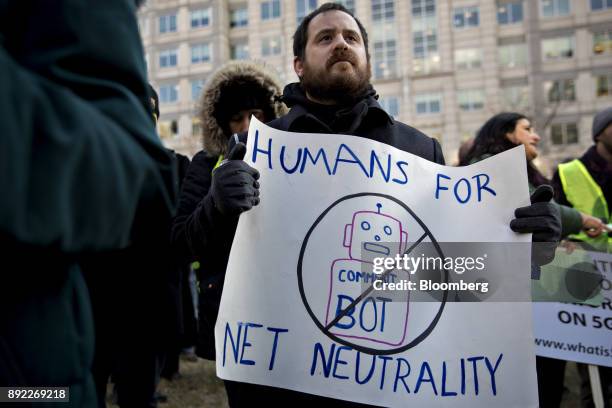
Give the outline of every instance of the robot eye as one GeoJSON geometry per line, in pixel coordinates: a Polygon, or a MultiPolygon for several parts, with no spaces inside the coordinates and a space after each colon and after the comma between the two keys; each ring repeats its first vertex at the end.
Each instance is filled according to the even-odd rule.
{"type": "Polygon", "coordinates": [[[370,230],[371,226],[369,222],[365,221],[362,221],[361,226],[362,229],[366,231],[369,230],[370,230]]]}
{"type": "Polygon", "coordinates": [[[384,228],[384,232],[388,235],[392,235],[392,228],[388,226],[385,226],[384,228]]]}

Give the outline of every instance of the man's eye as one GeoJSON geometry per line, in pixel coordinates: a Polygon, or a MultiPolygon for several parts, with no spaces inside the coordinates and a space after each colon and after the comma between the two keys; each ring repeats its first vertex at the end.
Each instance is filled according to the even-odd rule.
{"type": "Polygon", "coordinates": [[[320,40],[321,41],[327,41],[331,40],[331,36],[329,35],[325,35],[321,37],[320,40]]]}

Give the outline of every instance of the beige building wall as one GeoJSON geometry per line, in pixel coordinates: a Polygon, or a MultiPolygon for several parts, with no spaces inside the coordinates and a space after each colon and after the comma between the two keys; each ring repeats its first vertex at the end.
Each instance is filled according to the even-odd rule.
{"type": "MultiPolygon", "coordinates": [[[[612,9],[591,10],[591,0],[394,0],[353,0],[353,7],[368,31],[374,72],[377,63],[375,43],[395,41],[395,46],[388,56],[395,59],[395,71],[385,60],[379,71],[388,75],[374,76],[372,81],[385,106],[398,106],[397,118],[440,140],[448,163],[454,163],[460,143],[473,135],[488,118],[503,110],[521,111],[532,117],[542,138],[540,165],[548,174],[559,160],[580,155],[591,143],[591,120],[596,111],[612,105],[612,92],[597,97],[597,76],[610,76],[608,88],[612,88],[612,9]],[[427,34],[435,33],[437,51],[426,58],[430,68],[423,68],[423,60],[416,57],[415,33],[422,26],[420,18],[414,14],[413,6],[434,4],[435,16],[429,18],[427,34]],[[573,48],[570,58],[543,59],[542,41],[562,36],[572,36],[573,48]],[[555,80],[574,80],[574,101],[549,102],[546,83],[555,80]],[[522,19],[514,24],[499,24],[497,13],[510,3],[521,3],[522,19]],[[576,125],[579,137],[575,143],[553,144],[551,132],[576,125]],[[460,8],[466,20],[475,9],[478,13],[478,25],[455,28],[454,19],[460,8]],[[500,53],[513,47],[524,49],[516,64],[505,64],[500,53]],[[373,9],[378,5],[393,12],[392,18],[375,20],[373,9]],[[417,105],[432,97],[439,108],[429,112],[418,111],[417,105]],[[607,31],[606,39],[595,53],[594,33],[607,31]],[[478,64],[463,64],[462,55],[479,55],[478,64]],[[547,17],[544,9],[552,6],[557,11],[569,5],[567,10],[547,17]],[[459,98],[475,101],[467,111],[459,106],[459,98]],[[484,96],[479,104],[478,95],[484,96]]],[[[262,61],[277,72],[285,83],[297,80],[293,70],[292,36],[296,28],[298,2],[309,4],[309,0],[279,0],[280,14],[278,18],[262,19],[262,3],[270,0],[149,0],[138,14],[151,83],[159,90],[160,86],[177,84],[178,100],[161,104],[160,133],[168,146],[191,155],[201,148],[197,118],[197,103],[192,97],[192,80],[205,81],[212,71],[230,59],[232,46],[240,43],[247,47],[249,59],[262,61]],[[191,63],[191,46],[203,42],[210,43],[210,61],[191,63]],[[203,27],[191,27],[191,11],[210,8],[209,24],[203,27]],[[159,67],[159,53],[169,49],[177,49],[177,65],[170,67],[159,67]],[[245,7],[249,23],[242,27],[230,27],[231,11],[245,7]],[[176,31],[160,33],[160,16],[176,15],[176,31]],[[280,42],[280,52],[275,55],[262,55],[262,44],[280,42]]]]}

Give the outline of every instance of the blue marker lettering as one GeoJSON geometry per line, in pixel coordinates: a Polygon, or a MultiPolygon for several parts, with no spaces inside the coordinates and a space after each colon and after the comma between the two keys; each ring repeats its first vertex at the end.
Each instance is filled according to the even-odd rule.
{"type": "Polygon", "coordinates": [[[334,361],[333,374],[332,374],[334,378],[341,379],[347,379],[350,377],[343,375],[339,375],[336,373],[339,365],[345,365],[349,364],[345,361],[340,359],[340,355],[343,350],[351,350],[353,349],[347,346],[338,346],[336,352],[335,358],[334,361]]]}
{"type": "Polygon", "coordinates": [[[300,169],[300,173],[304,173],[305,167],[308,160],[310,160],[314,166],[316,165],[320,157],[321,158],[326,168],[328,175],[333,175],[325,152],[321,147],[317,152],[316,156],[313,157],[309,149],[305,146],[303,160],[300,169]]]}
{"type": "Polygon", "coordinates": [[[269,169],[272,169],[272,140],[270,137],[268,140],[268,150],[265,150],[259,149],[258,144],[259,146],[259,139],[258,141],[259,135],[259,130],[256,130],[255,137],[254,150],[253,148],[252,159],[253,163],[256,163],[256,158],[257,160],[258,153],[261,153],[268,156],[268,165],[269,169]]]}
{"type": "Polygon", "coordinates": [[[359,376],[360,370],[360,365],[361,357],[362,353],[358,351],[357,353],[356,364],[356,382],[361,385],[365,384],[366,383],[370,380],[373,375],[375,367],[376,357],[375,355],[371,356],[372,358],[372,362],[368,374],[364,380],[360,380],[359,376]]]}
{"type": "Polygon", "coordinates": [[[402,165],[408,166],[408,163],[403,161],[397,161],[396,165],[402,174],[403,178],[404,179],[393,178],[392,181],[398,184],[403,185],[407,183],[408,181],[408,177],[406,171],[404,170],[402,165]]]}
{"type": "Polygon", "coordinates": [[[410,392],[409,388],[407,385],[404,379],[406,377],[410,374],[411,369],[410,365],[408,361],[400,357],[401,358],[397,358],[397,368],[395,378],[393,391],[396,392],[397,390],[398,381],[402,380],[401,381],[404,386],[404,387],[409,394],[410,392]],[[400,375],[401,367],[402,367],[402,363],[406,363],[407,370],[404,374],[400,375]]]}
{"type": "Polygon", "coordinates": [[[271,332],[274,332],[274,338],[272,350],[271,357],[269,365],[269,370],[273,369],[277,348],[279,333],[284,333],[290,331],[288,329],[278,328],[268,327],[267,330],[271,332]]]}
{"type": "Polygon", "coordinates": [[[244,334],[242,344],[242,350],[240,358],[240,364],[245,365],[255,365],[255,361],[251,360],[248,360],[244,359],[244,353],[246,348],[252,346],[252,344],[248,342],[247,341],[248,331],[249,327],[255,328],[259,328],[264,327],[260,324],[252,323],[242,323],[240,324],[244,326],[244,334]]]}
{"type": "Polygon", "coordinates": [[[437,199],[439,199],[439,192],[443,190],[448,190],[448,187],[445,187],[441,186],[440,181],[443,178],[447,180],[448,180],[452,179],[450,177],[440,173],[438,173],[437,176],[437,181],[435,197],[437,199]]]}
{"type": "Polygon", "coordinates": [[[297,156],[297,157],[295,165],[291,168],[286,167],[285,164],[285,156],[286,146],[283,145],[281,148],[280,155],[280,163],[282,168],[285,172],[289,174],[293,174],[297,169],[300,163],[302,154],[302,149],[298,147],[297,156]]]}

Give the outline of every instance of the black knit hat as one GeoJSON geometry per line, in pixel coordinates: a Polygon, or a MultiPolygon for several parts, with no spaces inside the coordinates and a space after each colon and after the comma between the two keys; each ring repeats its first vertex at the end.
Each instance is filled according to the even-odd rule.
{"type": "Polygon", "coordinates": [[[213,115],[225,134],[229,135],[229,122],[232,116],[244,110],[255,109],[262,109],[264,113],[264,117],[267,122],[275,117],[273,106],[273,96],[272,92],[266,89],[259,84],[252,81],[236,80],[222,87],[221,86],[219,99],[215,104],[213,115]]]}
{"type": "Polygon", "coordinates": [[[612,107],[603,110],[599,112],[595,115],[593,119],[592,130],[592,134],[594,141],[597,141],[597,137],[612,123],[612,107]]]}

